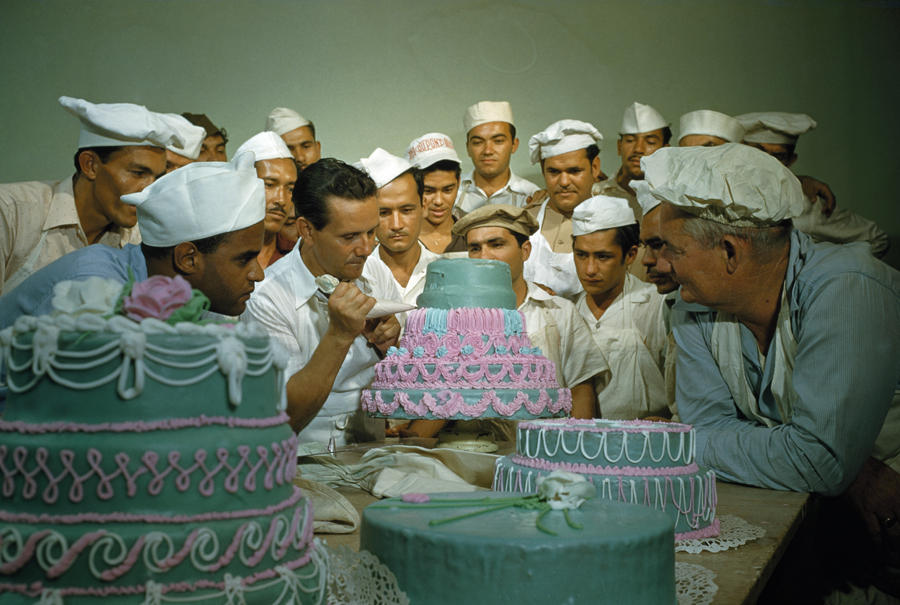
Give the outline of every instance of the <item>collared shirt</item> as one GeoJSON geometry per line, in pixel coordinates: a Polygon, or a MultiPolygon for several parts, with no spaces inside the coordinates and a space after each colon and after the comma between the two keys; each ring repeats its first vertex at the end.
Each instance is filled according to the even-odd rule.
{"type": "MultiPolygon", "coordinates": [[[[299,247],[267,268],[264,280],[258,284],[240,320],[255,320],[289,352],[289,362],[285,374],[287,380],[308,363],[329,325],[328,301],[318,290],[312,274],[303,261],[299,247]]],[[[376,349],[370,346],[363,336],[358,336],[353,342],[335,379],[330,395],[312,422],[300,432],[301,441],[325,444],[332,438],[337,446],[355,440],[369,440],[379,437],[375,428],[379,423],[370,421],[362,416],[359,404],[361,390],[369,385],[374,376],[374,365],[380,359],[376,349]]],[[[354,282],[363,292],[380,300],[400,300],[400,294],[389,270],[370,255],[364,266],[362,277],[354,282]]],[[[383,438],[383,421],[380,422],[381,438],[383,438]]]]}
{"type": "Polygon", "coordinates": [[[510,170],[510,177],[506,185],[489,196],[479,187],[474,182],[474,169],[462,177],[457,198],[453,208],[454,215],[460,217],[486,204],[508,204],[519,207],[524,207],[527,202],[527,198],[540,188],[537,185],[523,178],[519,177],[510,170]]]}
{"type": "Polygon", "coordinates": [[[586,300],[587,293],[581,293],[576,300],[575,307],[591,329],[596,342],[608,359],[612,374],[609,384],[597,393],[598,405],[602,418],[629,419],[667,414],[664,375],[666,341],[665,312],[665,297],[659,294],[654,285],[639,281],[634,275],[626,273],[622,291],[599,318],[595,317],[586,300]]]}
{"type": "MultiPolygon", "coordinates": [[[[4,293],[22,282],[27,276],[66,254],[89,245],[80,223],[75,203],[72,177],[56,182],[25,182],[0,185],[0,285],[0,293],[4,293]]],[[[129,243],[140,243],[139,229],[112,227],[103,234],[98,243],[120,248],[129,243]]]]}
{"type": "MultiPolygon", "coordinates": [[[[772,389],[774,363],[764,363],[752,333],[740,324],[741,352],[735,353],[761,413],[774,423],[773,429],[741,415],[711,351],[716,311],[686,311],[679,300],[673,311],[672,324],[678,348],[676,389],[679,412],[683,421],[695,425],[697,462],[713,468],[722,479],[761,487],[830,494],[840,493],[855,477],[865,459],[872,454],[877,435],[885,439],[883,460],[900,450],[900,436],[895,423],[891,433],[885,419],[900,384],[900,273],[870,256],[867,245],[814,243],[805,233],[793,231],[784,287],[796,349],[790,381],[796,397],[789,422],[783,422],[772,389]]],[[[771,347],[763,359],[772,358],[771,347]]]]}
{"type": "Polygon", "coordinates": [[[605,383],[609,377],[609,367],[603,353],[594,344],[589,327],[577,312],[573,303],[563,298],[551,295],[532,282],[527,282],[527,293],[525,299],[518,309],[524,316],[526,328],[533,346],[541,347],[542,353],[557,365],[557,376],[561,386],[571,388],[595,378],[605,383]]]}
{"type": "Polygon", "coordinates": [[[822,213],[821,204],[807,198],[804,207],[804,211],[800,216],[793,219],[793,224],[796,229],[810,235],[816,241],[825,241],[834,243],[865,242],[869,243],[873,255],[880,258],[885,254],[889,246],[889,236],[872,221],[854,213],[841,206],[837,207],[829,217],[822,213]]]}
{"type": "Polygon", "coordinates": [[[417,242],[420,249],[420,256],[410,275],[409,279],[405,287],[400,285],[387,265],[380,257],[380,245],[376,246],[371,255],[373,261],[381,264],[390,273],[396,287],[401,293],[403,302],[414,305],[418,296],[424,291],[426,273],[428,264],[440,258],[440,255],[430,251],[420,241],[417,242]]]}

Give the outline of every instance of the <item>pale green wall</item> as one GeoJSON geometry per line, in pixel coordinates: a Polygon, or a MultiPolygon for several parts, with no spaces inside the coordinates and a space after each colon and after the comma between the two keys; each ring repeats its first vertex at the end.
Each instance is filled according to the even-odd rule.
{"type": "Polygon", "coordinates": [[[692,1],[634,0],[623,2],[521,0],[517,2],[343,1],[240,1],[4,0],[0,6],[0,139],[4,144],[0,181],[59,178],[70,172],[78,123],[55,103],[59,95],[81,96],[97,102],[130,101],[168,112],[205,112],[231,132],[230,150],[263,127],[266,113],[277,104],[293,107],[316,122],[325,154],[355,161],[379,145],[399,155],[411,138],[430,130],[444,131],[463,147],[462,110],[482,98],[511,100],[523,144],[513,161],[514,170],[540,183],[540,175],[527,161],[527,138],[554,120],[569,117],[592,121],[606,136],[601,163],[608,174],[616,170],[615,135],[624,107],[635,99],[653,105],[674,122],[686,111],[705,107],[733,114],[761,110],[809,112],[820,127],[800,140],[797,172],[816,176],[832,185],[839,203],[876,221],[892,235],[891,263],[900,265],[900,219],[897,178],[900,173],[896,142],[900,129],[898,68],[900,11],[887,2],[813,1],[692,1]]]}

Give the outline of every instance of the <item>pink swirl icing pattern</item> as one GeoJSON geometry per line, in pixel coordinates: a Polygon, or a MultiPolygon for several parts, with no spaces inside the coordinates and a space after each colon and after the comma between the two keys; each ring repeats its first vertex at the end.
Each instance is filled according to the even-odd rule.
{"type": "Polygon", "coordinates": [[[690,474],[699,472],[699,466],[695,463],[686,466],[660,467],[614,466],[604,466],[582,463],[560,462],[551,462],[546,460],[526,457],[519,454],[514,454],[509,457],[511,461],[523,466],[549,471],[556,470],[564,470],[582,474],[618,476],[669,476],[690,474]]]}
{"type": "Polygon", "coordinates": [[[19,491],[24,500],[36,498],[40,479],[47,483],[40,495],[45,503],[54,504],[59,498],[59,489],[66,480],[72,481],[67,494],[69,501],[77,503],[83,501],[85,489],[93,489],[99,499],[108,500],[116,494],[116,484],[125,481],[120,487],[128,497],[134,497],[138,490],[138,479],[145,475],[149,480],[146,488],[149,495],[158,497],[173,475],[175,488],[182,493],[188,491],[197,475],[197,489],[201,495],[208,497],[214,494],[217,476],[226,472],[223,483],[226,493],[237,493],[243,484],[245,491],[255,492],[257,475],[264,467],[263,486],[268,490],[291,481],[296,471],[295,459],[298,437],[293,435],[282,443],[274,442],[267,448],[261,445],[255,447],[256,459],[251,447],[246,445],[236,446],[237,462],[228,462],[234,456],[225,447],[215,450],[215,462],[207,463],[208,452],[203,449],[195,450],[192,464],[182,464],[180,452],[170,451],[165,465],[159,467],[159,454],[151,450],[142,455],[138,464],[132,465],[131,457],[125,451],[111,455],[116,470],[107,470],[103,463],[105,455],[95,448],[90,448],[84,453],[89,470],[80,474],[76,468],[76,451],[68,449],[59,450],[57,454],[62,470],[55,472],[50,468],[51,450],[43,446],[32,449],[17,445],[12,450],[5,444],[0,445],[0,494],[10,499],[19,491]],[[96,479],[95,488],[88,484],[96,479]]]}
{"type": "MultiPolygon", "coordinates": [[[[277,560],[283,559],[292,543],[296,551],[306,550],[308,556],[313,536],[312,507],[308,505],[295,507],[288,531],[274,549],[273,558],[277,560]],[[298,535],[301,526],[302,534],[298,535]]],[[[74,565],[83,551],[110,532],[105,529],[84,534],[72,544],[46,572],[48,580],[58,578],[74,565]]],[[[146,536],[140,536],[131,547],[122,563],[100,573],[100,580],[112,581],[126,574],[133,568],[146,544],[146,536]]],[[[12,573],[29,563],[32,559],[38,543],[52,533],[49,529],[30,535],[18,557],[0,567],[0,573],[12,573]]],[[[276,529],[281,522],[277,516],[270,519],[266,539],[247,561],[248,567],[256,567],[266,555],[275,540],[276,529]]],[[[208,568],[210,572],[218,571],[232,560],[240,542],[240,538],[247,530],[251,521],[240,525],[231,542],[220,557],[208,568]]],[[[185,559],[198,538],[200,530],[196,529],[190,533],[181,549],[171,557],[161,563],[160,568],[168,570],[178,565],[185,559]]],[[[93,589],[72,588],[61,590],[61,594],[83,595],[100,593],[80,592],[93,589]]],[[[128,587],[117,587],[104,594],[133,594],[128,587]]],[[[21,592],[22,585],[0,583],[0,588],[21,592]]],[[[224,587],[224,583],[220,584],[210,582],[201,587],[224,587]]],[[[169,590],[185,584],[171,584],[169,590]]],[[[272,577],[255,574],[254,578],[272,577]]],[[[27,588],[33,588],[40,583],[34,583],[27,588]]],[[[310,558],[305,555],[303,564],[310,558]]]]}
{"type": "Polygon", "coordinates": [[[447,388],[443,388],[434,393],[424,393],[418,403],[414,402],[407,392],[397,391],[390,402],[384,401],[382,393],[377,391],[364,390],[362,396],[362,410],[386,416],[390,415],[400,408],[409,416],[426,417],[430,414],[437,418],[452,418],[459,415],[469,418],[482,417],[490,406],[499,416],[511,416],[524,407],[530,414],[539,415],[545,412],[556,413],[571,410],[571,392],[567,389],[561,388],[557,390],[557,400],[553,401],[546,390],[542,389],[537,399],[533,400],[527,393],[520,390],[509,404],[503,404],[494,390],[486,390],[475,404],[467,404],[460,393],[447,388]]]}
{"type": "Polygon", "coordinates": [[[555,364],[548,359],[539,358],[523,363],[522,357],[506,356],[458,361],[441,358],[398,358],[394,356],[382,360],[375,368],[376,377],[372,384],[372,388],[404,388],[408,389],[425,388],[488,388],[496,387],[518,389],[553,388],[557,387],[555,364]],[[430,372],[426,366],[434,366],[430,372]],[[498,367],[494,372],[491,366],[498,367]]]}

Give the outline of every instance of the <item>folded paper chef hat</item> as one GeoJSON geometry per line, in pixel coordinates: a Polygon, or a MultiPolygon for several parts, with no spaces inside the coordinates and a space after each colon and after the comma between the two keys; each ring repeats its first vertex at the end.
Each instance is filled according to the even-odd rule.
{"type": "Polygon", "coordinates": [[[633,186],[636,196],[637,202],[641,209],[642,213],[642,217],[646,215],[661,204],[662,200],[652,195],[646,187],[641,186],[636,188],[633,186]]]}
{"type": "Polygon", "coordinates": [[[657,110],[650,106],[635,102],[626,108],[624,113],[619,135],[644,133],[664,128],[670,125],[657,110]]]}
{"type": "Polygon", "coordinates": [[[122,201],[137,207],[138,222],[143,243],[156,247],[165,247],[244,229],[263,220],[265,215],[265,196],[263,183],[258,177],[254,166],[255,158],[252,153],[237,154],[231,162],[194,162],[163,176],[140,192],[122,196],[122,201]]]}
{"type": "Polygon", "coordinates": [[[205,131],[207,137],[217,135],[221,135],[227,142],[227,131],[223,128],[216,126],[206,114],[199,113],[183,112],[181,115],[193,124],[202,127],[205,131]]]}
{"type": "Polygon", "coordinates": [[[290,151],[281,137],[273,131],[264,131],[255,135],[243,143],[237,150],[236,155],[249,151],[253,152],[256,161],[275,159],[293,159],[290,151]]]}
{"type": "Polygon", "coordinates": [[[736,118],[746,130],[743,140],[747,142],[795,145],[799,136],[815,128],[817,124],[810,116],[800,113],[770,112],[756,112],[736,116],[736,118]]]}
{"type": "Polygon", "coordinates": [[[464,216],[453,225],[452,232],[455,235],[465,236],[471,229],[483,227],[501,227],[523,235],[529,237],[538,230],[539,226],[535,218],[524,208],[506,204],[489,204],[480,207],[464,216]]]}
{"type": "MultiPolygon", "coordinates": [[[[79,118],[82,124],[77,148],[112,146],[151,146],[165,148],[172,145],[186,151],[190,150],[199,133],[201,144],[205,134],[202,128],[194,126],[177,114],[164,114],[153,112],[143,106],[127,103],[95,104],[85,100],[61,95],[59,102],[66,110],[79,118]]],[[[173,149],[176,153],[187,154],[173,149]]]]}
{"type": "Polygon", "coordinates": [[[177,124],[181,133],[181,141],[171,143],[165,148],[175,153],[188,158],[195,161],[201,152],[203,140],[207,137],[204,129],[193,124],[188,120],[182,116],[175,114],[162,114],[172,119],[173,124],[177,124]]]}
{"type": "Polygon", "coordinates": [[[623,198],[602,195],[598,195],[587,199],[574,208],[572,219],[572,236],[586,235],[597,231],[610,229],[637,223],[634,213],[627,200],[623,198]]]}
{"type": "Polygon", "coordinates": [[[442,133],[432,132],[421,136],[411,141],[407,151],[409,161],[418,169],[424,169],[442,160],[448,160],[461,164],[453,143],[450,137],[442,133]]]}
{"type": "Polygon", "coordinates": [[[467,133],[473,128],[482,124],[493,122],[504,122],[515,125],[510,104],[505,101],[482,101],[472,105],[466,109],[463,119],[464,127],[464,131],[467,133]]]}
{"type": "Polygon", "coordinates": [[[301,127],[308,126],[312,123],[292,109],[281,107],[276,107],[270,113],[267,118],[266,125],[266,130],[275,132],[276,134],[281,135],[301,127]]]}
{"type": "Polygon", "coordinates": [[[700,135],[715,136],[730,142],[741,142],[745,133],[744,128],[737,119],[726,114],[711,110],[696,110],[682,115],[680,119],[679,139],[689,135],[700,135]]]}
{"type": "Polygon", "coordinates": [[[798,178],[776,159],[762,151],[740,143],[729,143],[712,147],[665,147],[641,159],[644,181],[631,181],[639,200],[650,196],[669,203],[699,217],[730,225],[748,227],[764,227],[801,215],[805,200],[798,178]]]}
{"type": "Polygon", "coordinates": [[[405,172],[409,171],[413,167],[407,160],[393,155],[381,148],[376,148],[368,157],[360,159],[354,166],[367,173],[379,189],[392,181],[405,172]]]}
{"type": "Polygon", "coordinates": [[[565,119],[553,123],[544,130],[532,136],[529,140],[530,159],[534,165],[541,160],[568,152],[586,148],[592,145],[602,146],[603,135],[591,123],[570,119],[565,119]]]}

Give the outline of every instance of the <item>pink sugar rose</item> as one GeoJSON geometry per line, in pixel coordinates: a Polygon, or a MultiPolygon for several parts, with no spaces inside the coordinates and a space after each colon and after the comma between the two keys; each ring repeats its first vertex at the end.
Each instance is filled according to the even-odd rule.
{"type": "Polygon", "coordinates": [[[411,492],[404,494],[401,498],[403,502],[408,503],[426,503],[430,501],[430,497],[423,493],[419,493],[411,492]]]}
{"type": "Polygon", "coordinates": [[[135,283],[130,294],[123,301],[123,309],[127,317],[136,321],[140,321],[146,318],[154,318],[164,321],[176,310],[192,299],[192,287],[184,278],[179,275],[174,278],[159,275],[155,275],[144,281],[135,283]]]}

